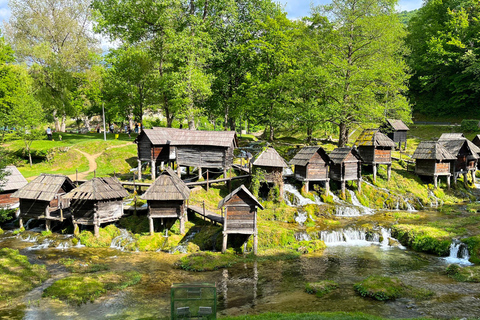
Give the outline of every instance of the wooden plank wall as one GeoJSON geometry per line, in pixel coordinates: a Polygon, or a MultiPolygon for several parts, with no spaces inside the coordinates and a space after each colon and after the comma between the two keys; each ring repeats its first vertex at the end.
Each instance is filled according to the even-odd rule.
{"type": "Polygon", "coordinates": [[[357,180],[358,178],[358,163],[356,162],[345,162],[344,165],[344,180],[357,180]]]}
{"type": "Polygon", "coordinates": [[[100,218],[100,221],[105,220],[111,221],[113,220],[120,219],[123,214],[123,205],[122,200],[114,200],[112,201],[101,201],[97,203],[98,207],[97,206],[97,211],[100,218]]]}
{"type": "Polygon", "coordinates": [[[330,167],[330,172],[329,174],[331,179],[338,181],[340,181],[341,180],[343,175],[342,172],[342,165],[340,164],[332,164],[330,167]]]}
{"type": "Polygon", "coordinates": [[[148,201],[149,208],[151,217],[155,218],[170,217],[174,216],[179,218],[184,208],[183,201],[148,201]]]}
{"type": "Polygon", "coordinates": [[[177,157],[177,161],[178,165],[185,166],[190,166],[206,168],[223,168],[226,161],[225,159],[227,150],[226,148],[205,146],[177,146],[176,149],[177,157]]]}
{"type": "Polygon", "coordinates": [[[294,170],[295,176],[299,179],[304,179],[306,178],[306,174],[307,170],[305,166],[294,165],[294,170]]]}
{"type": "Polygon", "coordinates": [[[12,198],[11,195],[14,192],[9,192],[11,193],[6,193],[0,194],[0,207],[4,207],[5,206],[14,204],[18,202],[20,200],[17,198],[12,198]]]}
{"type": "Polygon", "coordinates": [[[363,159],[364,163],[370,164],[374,162],[375,158],[375,148],[372,146],[359,146],[358,149],[362,159],[363,159]]]}
{"type": "Polygon", "coordinates": [[[252,233],[254,232],[255,222],[255,211],[249,206],[228,206],[227,208],[226,231],[233,230],[239,231],[247,233],[251,232],[252,233]]]}
{"type": "Polygon", "coordinates": [[[152,148],[153,146],[148,138],[145,134],[141,134],[137,144],[137,148],[138,158],[143,161],[150,161],[152,158],[152,148]]]}
{"type": "Polygon", "coordinates": [[[75,219],[86,218],[84,219],[89,219],[93,220],[94,211],[94,207],[95,201],[91,200],[74,200],[76,201],[72,201],[71,206],[70,208],[75,219]]]}
{"type": "Polygon", "coordinates": [[[391,148],[385,149],[376,148],[375,151],[375,162],[378,163],[391,163],[391,148]]]}
{"type": "Polygon", "coordinates": [[[307,179],[312,180],[324,180],[328,178],[328,165],[326,164],[318,153],[315,153],[313,157],[311,159],[307,169],[307,179]]]}
{"type": "Polygon", "coordinates": [[[27,199],[20,199],[20,210],[21,216],[29,215],[30,216],[40,216],[45,214],[45,210],[46,208],[49,204],[49,202],[45,201],[38,201],[27,199]]]}

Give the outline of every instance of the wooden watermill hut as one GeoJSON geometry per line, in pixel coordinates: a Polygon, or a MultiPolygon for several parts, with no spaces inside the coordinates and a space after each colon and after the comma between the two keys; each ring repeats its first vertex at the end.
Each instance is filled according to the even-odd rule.
{"type": "Polygon", "coordinates": [[[325,182],[325,187],[327,194],[329,190],[329,170],[330,158],[323,148],[318,146],[308,146],[301,149],[293,158],[290,162],[290,165],[294,165],[294,175],[295,179],[305,182],[306,192],[309,192],[309,182],[325,182]]]}
{"type": "Polygon", "coordinates": [[[63,175],[42,174],[10,196],[20,199],[20,227],[23,227],[23,219],[30,219],[45,220],[46,230],[50,230],[51,221],[63,221],[69,215],[69,211],[65,212],[70,206],[70,200],[65,198],[65,194],[69,192],[76,187],[68,177],[63,175]]]}
{"type": "Polygon", "coordinates": [[[94,178],[82,184],[64,196],[64,198],[70,200],[70,209],[72,213],[72,217],[75,233],[78,231],[78,225],[93,225],[95,237],[99,235],[99,228],[101,224],[119,220],[123,214],[123,199],[128,196],[128,193],[117,179],[112,177],[107,177],[103,178],[94,178]]]}
{"type": "Polygon", "coordinates": [[[464,175],[464,183],[467,184],[468,180],[468,173],[471,173],[472,181],[475,182],[475,174],[479,157],[480,149],[474,144],[466,138],[459,138],[459,134],[455,134],[458,136],[452,136],[452,134],[446,135],[444,133],[438,141],[446,150],[456,157],[456,159],[450,169],[455,184],[460,175],[464,175]]]}
{"type": "Polygon", "coordinates": [[[264,209],[264,208],[259,202],[244,185],[242,185],[236,189],[219,202],[218,208],[224,208],[224,222],[223,239],[222,252],[224,253],[227,248],[228,234],[236,234],[253,235],[253,248],[254,254],[256,254],[258,245],[257,232],[257,208],[264,209]]]}
{"type": "Polygon", "coordinates": [[[361,157],[363,164],[372,165],[373,171],[373,179],[376,180],[378,166],[382,164],[387,165],[387,180],[390,180],[391,172],[391,165],[392,161],[391,156],[392,149],[395,147],[395,143],[389,138],[377,129],[365,129],[356,140],[355,144],[361,157]]]}
{"type": "Polygon", "coordinates": [[[405,150],[407,146],[407,133],[409,129],[402,120],[394,119],[387,119],[386,123],[381,127],[381,131],[389,137],[393,142],[398,143],[398,147],[400,150],[403,142],[405,150]]]}
{"type": "MultiPolygon", "coordinates": [[[[188,171],[190,166],[199,168],[199,175],[202,175],[202,168],[222,168],[226,179],[226,172],[233,164],[234,150],[238,145],[236,132],[232,131],[204,131],[154,127],[156,128],[143,130],[142,132],[135,140],[138,146],[138,154],[139,176],[141,180],[141,162],[148,161],[154,169],[160,163],[163,170],[163,164],[167,162],[176,162],[178,169],[177,173],[180,177],[181,171],[181,166],[186,166],[188,171]]],[[[154,180],[156,170],[152,170],[154,180]]]]}
{"type": "Polygon", "coordinates": [[[412,157],[415,161],[415,173],[420,176],[428,176],[433,177],[435,189],[437,188],[439,176],[445,176],[447,180],[447,185],[450,189],[450,180],[451,174],[450,167],[454,165],[454,161],[456,160],[456,156],[452,155],[448,150],[444,148],[442,144],[436,141],[421,141],[412,157]]]}
{"type": "Polygon", "coordinates": [[[162,225],[165,220],[173,220],[180,219],[180,231],[183,235],[185,231],[185,222],[187,218],[185,201],[189,198],[190,190],[187,186],[175,173],[171,168],[166,168],[141,197],[142,199],[147,200],[149,210],[148,216],[150,224],[150,234],[154,234],[154,228],[153,219],[162,219],[162,225]]]}
{"type": "Polygon", "coordinates": [[[283,175],[283,169],[288,168],[288,164],[286,162],[278,153],[274,148],[270,147],[258,154],[252,164],[254,169],[260,169],[265,170],[266,174],[265,178],[268,183],[275,183],[275,176],[277,176],[281,179],[283,175]]]}
{"type": "Polygon", "coordinates": [[[19,199],[11,196],[14,192],[28,184],[28,182],[15,166],[6,166],[5,171],[6,175],[3,183],[0,183],[0,208],[11,208],[15,207],[19,205],[19,199]]]}
{"type": "Polygon", "coordinates": [[[354,148],[335,148],[329,155],[331,161],[330,166],[329,175],[332,180],[341,182],[341,191],[343,195],[345,195],[346,185],[346,181],[353,180],[357,180],[358,191],[361,191],[361,169],[362,159],[358,151],[354,148]]]}

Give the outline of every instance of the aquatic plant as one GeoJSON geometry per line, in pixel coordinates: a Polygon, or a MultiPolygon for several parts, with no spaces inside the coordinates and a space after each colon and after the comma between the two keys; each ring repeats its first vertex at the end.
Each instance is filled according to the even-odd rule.
{"type": "Polygon", "coordinates": [[[181,258],[177,265],[179,267],[185,270],[190,271],[211,271],[229,267],[237,263],[240,259],[237,255],[230,253],[224,253],[203,252],[199,253],[195,253],[181,258]]]}
{"type": "Polygon", "coordinates": [[[450,277],[460,282],[473,282],[477,283],[480,282],[480,268],[479,266],[475,266],[461,267],[459,265],[453,264],[449,265],[446,269],[446,274],[450,277]]]}
{"type": "Polygon", "coordinates": [[[358,283],[354,284],[354,290],[358,293],[363,297],[369,297],[380,301],[393,300],[401,296],[404,289],[403,283],[397,278],[393,278],[373,275],[369,277],[358,283]]]}
{"type": "Polygon", "coordinates": [[[321,297],[338,288],[338,284],[334,281],[328,280],[322,280],[324,281],[306,283],[305,287],[305,291],[310,294],[314,294],[318,297],[321,297]]]}
{"type": "Polygon", "coordinates": [[[69,272],[82,274],[87,273],[92,273],[109,270],[111,268],[107,264],[101,263],[88,262],[80,260],[76,260],[71,258],[63,258],[59,260],[60,264],[64,265],[69,272]]]}

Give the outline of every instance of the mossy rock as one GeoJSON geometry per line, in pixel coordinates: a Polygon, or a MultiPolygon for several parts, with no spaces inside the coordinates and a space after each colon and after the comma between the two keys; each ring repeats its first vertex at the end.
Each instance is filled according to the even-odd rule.
{"type": "Polygon", "coordinates": [[[231,253],[227,253],[223,254],[222,253],[204,252],[196,253],[181,258],[177,265],[179,267],[187,271],[195,271],[199,272],[204,271],[210,271],[217,270],[223,268],[227,268],[239,262],[240,258],[236,255],[231,253]]]}
{"type": "Polygon", "coordinates": [[[149,222],[147,217],[145,216],[135,216],[134,215],[130,216],[121,218],[119,222],[120,226],[124,228],[133,233],[137,234],[149,232],[149,222]]]}
{"type": "Polygon", "coordinates": [[[449,265],[446,269],[446,272],[448,276],[460,282],[470,282],[479,283],[480,281],[480,268],[479,266],[475,266],[461,267],[455,264],[451,264],[453,265],[449,265]]]}
{"type": "Polygon", "coordinates": [[[323,251],[326,247],[324,241],[320,240],[313,240],[309,241],[301,241],[293,245],[292,248],[297,251],[303,254],[307,254],[317,252],[323,251]]]}
{"type": "Polygon", "coordinates": [[[322,297],[332,291],[338,288],[338,284],[334,281],[328,280],[322,280],[324,281],[306,283],[305,287],[305,291],[310,294],[314,294],[318,297],[322,297]]]}
{"type": "Polygon", "coordinates": [[[106,226],[105,228],[99,228],[99,236],[95,237],[93,233],[85,230],[80,233],[78,237],[81,243],[87,247],[97,248],[104,247],[109,247],[111,244],[114,238],[120,235],[120,231],[114,224],[106,226]]]}
{"type": "Polygon", "coordinates": [[[467,244],[470,256],[470,261],[476,264],[480,264],[480,236],[475,236],[467,238],[466,238],[461,241],[467,244]]]}
{"type": "MultiPolygon", "coordinates": [[[[164,237],[162,233],[155,233],[152,235],[135,235],[136,242],[134,247],[143,252],[148,251],[156,251],[160,249],[164,250],[171,238],[172,237],[164,237]]],[[[174,242],[172,238],[171,242],[174,242]]]]}
{"type": "Polygon", "coordinates": [[[417,225],[400,224],[392,226],[392,236],[397,239],[402,245],[407,246],[417,251],[432,253],[441,256],[447,256],[449,252],[449,248],[451,243],[451,234],[444,230],[432,227],[417,225]]]}
{"type": "Polygon", "coordinates": [[[402,282],[397,278],[393,278],[381,276],[370,276],[362,281],[354,284],[355,291],[363,297],[369,297],[380,301],[393,300],[401,296],[404,290],[404,286],[402,282]]]}

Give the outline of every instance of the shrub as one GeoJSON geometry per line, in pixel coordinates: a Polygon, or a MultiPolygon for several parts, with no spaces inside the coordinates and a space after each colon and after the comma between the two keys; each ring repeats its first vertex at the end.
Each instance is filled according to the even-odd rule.
{"type": "Polygon", "coordinates": [[[381,276],[370,276],[362,281],[354,284],[354,290],[358,293],[363,297],[369,297],[380,301],[393,300],[401,296],[404,289],[403,283],[397,278],[393,278],[381,276]]]}
{"type": "Polygon", "coordinates": [[[471,132],[478,131],[479,129],[479,120],[469,119],[463,119],[461,123],[461,130],[464,132],[471,132]]]}
{"type": "Polygon", "coordinates": [[[330,280],[322,280],[324,281],[308,283],[305,286],[305,291],[310,294],[314,294],[318,297],[321,297],[338,288],[338,283],[335,282],[330,280]]]}

